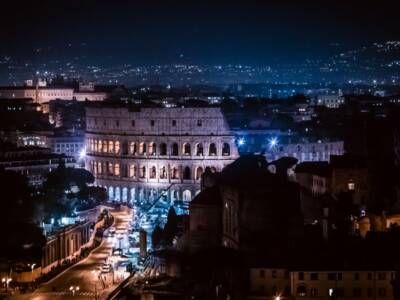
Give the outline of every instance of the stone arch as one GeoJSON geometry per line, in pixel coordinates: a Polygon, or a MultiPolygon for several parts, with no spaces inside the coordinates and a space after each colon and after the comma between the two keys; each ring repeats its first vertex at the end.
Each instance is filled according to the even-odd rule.
{"type": "Polygon", "coordinates": [[[191,147],[190,143],[184,143],[182,148],[184,156],[185,155],[191,155],[191,147]]]}
{"type": "Polygon", "coordinates": [[[202,167],[198,167],[196,170],[196,175],[195,179],[198,180],[200,180],[202,177],[204,171],[202,167]]]}
{"type": "Polygon", "coordinates": [[[211,143],[209,146],[209,156],[216,156],[217,154],[217,148],[215,143],[211,143]]]}
{"type": "Polygon", "coordinates": [[[108,196],[110,201],[114,200],[114,189],[111,185],[108,189],[108,196]]]}
{"type": "Polygon", "coordinates": [[[149,142],[148,149],[148,154],[151,155],[156,155],[157,146],[155,142],[151,142],[150,144],[149,142]]]}
{"type": "Polygon", "coordinates": [[[171,179],[179,179],[179,172],[178,168],[174,166],[174,167],[171,168],[171,179]]]}
{"type": "Polygon", "coordinates": [[[230,154],[230,147],[229,143],[223,143],[222,154],[224,156],[229,156],[230,154]]]}
{"type": "Polygon", "coordinates": [[[196,143],[196,155],[199,156],[203,156],[204,152],[203,150],[203,146],[202,143],[198,143],[197,145],[196,143]]]}
{"type": "Polygon", "coordinates": [[[155,166],[152,166],[150,170],[150,177],[151,179],[155,179],[157,176],[157,171],[155,166]]]}
{"type": "Polygon", "coordinates": [[[191,170],[189,166],[187,166],[184,168],[183,175],[183,179],[186,180],[190,180],[191,178],[191,170]]]}
{"type": "Polygon", "coordinates": [[[127,187],[123,187],[122,190],[122,202],[127,202],[128,200],[128,189],[127,187]]]}
{"type": "Polygon", "coordinates": [[[162,166],[160,169],[159,178],[162,179],[167,179],[167,171],[165,166],[162,166]]]}
{"type": "Polygon", "coordinates": [[[114,199],[117,201],[121,201],[121,192],[120,187],[115,187],[114,195],[114,199]]]}
{"type": "Polygon", "coordinates": [[[160,146],[160,155],[167,155],[167,147],[166,143],[161,143],[160,146]]]}
{"type": "Polygon", "coordinates": [[[210,168],[211,173],[216,173],[217,171],[216,167],[212,166],[210,168]]]}
{"type": "Polygon", "coordinates": [[[137,146],[136,142],[130,142],[129,147],[129,153],[133,155],[136,154],[137,150],[137,146]]]}
{"type": "Polygon", "coordinates": [[[146,167],[144,166],[142,166],[140,172],[140,177],[142,178],[146,178],[146,167]]]}
{"type": "Polygon", "coordinates": [[[139,144],[139,154],[145,154],[147,151],[146,147],[146,143],[142,142],[139,144]]]}
{"type": "Polygon", "coordinates": [[[184,190],[182,195],[182,199],[184,202],[188,202],[191,201],[192,195],[191,196],[191,191],[189,190],[184,190]]]}
{"type": "Polygon", "coordinates": [[[178,156],[179,154],[179,147],[177,143],[173,143],[172,146],[172,155],[174,156],[178,156]]]}

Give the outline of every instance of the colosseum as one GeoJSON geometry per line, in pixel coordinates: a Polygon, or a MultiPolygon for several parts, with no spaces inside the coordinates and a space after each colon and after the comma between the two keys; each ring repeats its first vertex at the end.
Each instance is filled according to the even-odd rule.
{"type": "Polygon", "coordinates": [[[177,201],[187,203],[200,190],[200,180],[203,172],[208,168],[212,171],[219,171],[238,157],[238,150],[235,143],[235,139],[220,109],[211,107],[201,108],[138,108],[95,104],[86,108],[86,168],[94,174],[97,185],[106,188],[110,200],[128,203],[143,203],[150,202],[164,195],[169,204],[177,201]]]}

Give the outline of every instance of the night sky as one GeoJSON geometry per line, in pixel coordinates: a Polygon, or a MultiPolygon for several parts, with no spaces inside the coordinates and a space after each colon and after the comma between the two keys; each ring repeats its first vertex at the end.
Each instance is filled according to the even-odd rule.
{"type": "Polygon", "coordinates": [[[8,1],[2,4],[2,12],[0,22],[0,53],[23,58],[34,59],[33,49],[39,49],[37,53],[43,53],[50,58],[61,58],[76,55],[86,55],[91,62],[124,62],[136,64],[155,64],[183,62],[204,63],[231,63],[268,64],[275,61],[286,62],[294,62],[308,58],[324,57],[340,49],[347,50],[370,42],[400,39],[400,20],[396,1],[315,1],[311,0],[303,1],[231,1],[170,1],[166,0],[154,1],[125,1],[111,0],[107,1],[93,0],[84,1],[42,0],[40,1],[8,1]]]}

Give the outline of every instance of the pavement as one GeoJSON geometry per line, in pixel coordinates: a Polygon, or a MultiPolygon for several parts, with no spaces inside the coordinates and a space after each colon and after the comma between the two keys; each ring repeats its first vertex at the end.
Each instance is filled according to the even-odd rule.
{"type": "MultiPolygon", "coordinates": [[[[125,243],[126,234],[122,234],[123,239],[122,241],[109,237],[104,237],[102,242],[99,247],[92,251],[88,257],[64,271],[46,283],[43,284],[32,293],[22,294],[15,294],[8,299],[17,300],[23,300],[27,299],[34,300],[61,299],[106,299],[107,295],[117,287],[122,278],[114,274],[114,284],[113,281],[113,273],[101,274],[103,280],[99,279],[98,275],[94,274],[94,270],[98,269],[107,259],[111,254],[113,247],[118,247],[121,243],[125,243]],[[71,285],[80,289],[73,295],[70,290],[71,285]]],[[[124,233],[127,229],[129,220],[131,220],[131,214],[127,211],[117,211],[110,211],[114,218],[114,226],[118,232],[124,233]]]]}

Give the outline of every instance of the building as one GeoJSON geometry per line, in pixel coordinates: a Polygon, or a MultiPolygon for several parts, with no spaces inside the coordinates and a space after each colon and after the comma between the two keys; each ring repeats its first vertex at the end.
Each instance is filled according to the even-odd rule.
{"type": "Polygon", "coordinates": [[[49,149],[34,147],[23,147],[17,148],[12,146],[4,147],[0,155],[0,166],[7,170],[14,171],[27,176],[30,185],[35,186],[39,186],[43,184],[47,174],[58,167],[60,161],[63,161],[67,167],[75,167],[75,160],[71,157],[64,155],[55,154],[51,153],[49,149]]]}
{"type": "Polygon", "coordinates": [[[214,171],[219,171],[239,156],[235,143],[235,139],[224,117],[219,108],[134,108],[109,106],[96,104],[87,106],[86,113],[86,168],[94,174],[97,185],[104,187],[108,190],[109,199],[123,202],[153,200],[164,194],[168,200],[188,202],[200,190],[200,181],[203,173],[207,167],[214,171]]]}
{"type": "Polygon", "coordinates": [[[56,99],[71,100],[86,101],[101,101],[107,98],[108,94],[104,92],[100,91],[96,91],[96,89],[90,90],[85,89],[81,91],[82,90],[77,90],[72,87],[62,86],[49,86],[46,84],[40,84],[42,85],[8,86],[4,86],[0,87],[0,98],[10,99],[27,98],[33,99],[35,103],[42,104],[50,101],[56,99]]]}
{"type": "Polygon", "coordinates": [[[317,106],[324,106],[328,108],[337,108],[342,105],[344,105],[345,101],[344,97],[340,94],[337,94],[333,95],[319,95],[315,97],[315,103],[313,103],[317,106]]]}
{"type": "Polygon", "coordinates": [[[46,135],[46,147],[50,149],[52,153],[61,154],[65,154],[65,155],[74,157],[77,160],[79,160],[83,154],[85,149],[84,146],[85,142],[84,139],[84,135],[63,134],[61,135],[46,135]]]}
{"type": "Polygon", "coordinates": [[[294,270],[284,269],[286,268],[255,267],[249,269],[250,293],[249,299],[264,299],[268,300],[285,299],[301,299],[305,300],[314,299],[328,300],[335,299],[370,299],[389,300],[393,299],[393,287],[392,282],[395,277],[395,271],[387,269],[366,268],[352,269],[344,268],[332,269],[328,268],[324,269],[318,269],[298,268],[294,270]]]}
{"type": "Polygon", "coordinates": [[[299,162],[312,161],[329,161],[330,155],[340,155],[344,153],[344,141],[326,137],[322,139],[297,135],[291,132],[283,132],[279,130],[239,130],[235,132],[240,153],[264,153],[268,161],[278,160],[279,158],[286,157],[295,157],[299,162]]]}

